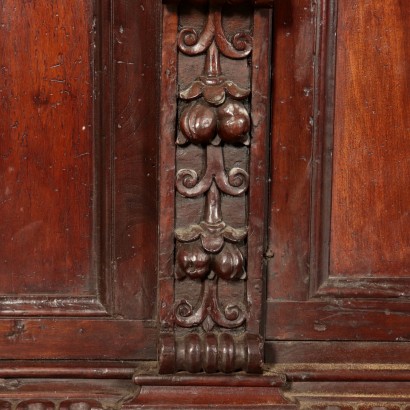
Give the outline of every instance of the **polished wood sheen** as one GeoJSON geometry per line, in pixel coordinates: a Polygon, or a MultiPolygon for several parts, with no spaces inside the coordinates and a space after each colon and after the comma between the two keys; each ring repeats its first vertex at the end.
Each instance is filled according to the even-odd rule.
{"type": "Polygon", "coordinates": [[[3,219],[1,226],[2,247],[0,289],[0,347],[2,359],[60,359],[153,360],[156,356],[155,302],[157,239],[156,171],[157,159],[157,138],[145,138],[157,134],[158,107],[155,103],[158,92],[157,49],[159,14],[158,5],[148,1],[138,5],[130,1],[115,4],[111,1],[59,2],[40,1],[19,3],[3,2],[1,10],[1,111],[2,189],[5,195],[2,203],[3,219]],[[148,88],[140,81],[144,78],[152,85],[148,88]]]}
{"type": "Polygon", "coordinates": [[[235,7],[212,0],[199,5],[182,4],[178,6],[166,4],[163,9],[162,87],[160,192],[160,274],[159,313],[161,328],[159,344],[159,372],[165,374],[185,370],[194,373],[203,371],[207,373],[245,371],[251,373],[262,373],[263,347],[260,323],[262,308],[262,253],[264,202],[266,184],[267,104],[270,77],[268,72],[270,11],[263,8],[254,10],[245,2],[235,7]]]}
{"type": "Polygon", "coordinates": [[[93,122],[93,93],[92,50],[89,45],[94,42],[93,7],[90,1],[52,2],[40,0],[35,2],[2,2],[0,51],[1,55],[1,147],[1,207],[2,221],[0,231],[1,245],[0,256],[0,293],[9,295],[66,294],[88,295],[95,292],[97,243],[93,230],[93,214],[98,206],[98,198],[93,195],[95,172],[93,168],[95,154],[94,138],[99,126],[93,122]],[[69,198],[77,199],[70,203],[69,198]]]}
{"type": "Polygon", "coordinates": [[[310,213],[311,207],[310,190],[312,143],[313,135],[314,61],[315,34],[316,26],[314,20],[315,14],[309,0],[280,1],[275,4],[273,16],[274,20],[274,43],[272,61],[272,129],[269,214],[268,239],[265,254],[268,265],[267,281],[269,298],[299,300],[305,298],[307,294],[306,284],[308,280],[310,213]]]}
{"type": "Polygon", "coordinates": [[[410,215],[409,211],[410,191],[405,188],[410,174],[410,116],[408,111],[409,95],[410,34],[408,28],[410,21],[410,3],[396,0],[371,3],[359,1],[339,2],[338,17],[335,116],[334,130],[332,204],[330,272],[335,276],[382,277],[410,277],[410,215]]]}
{"type": "Polygon", "coordinates": [[[166,409],[268,409],[410,410],[410,314],[409,143],[410,2],[403,0],[34,0],[18,1],[2,0],[0,10],[0,262],[0,409],[17,410],[166,409]]]}

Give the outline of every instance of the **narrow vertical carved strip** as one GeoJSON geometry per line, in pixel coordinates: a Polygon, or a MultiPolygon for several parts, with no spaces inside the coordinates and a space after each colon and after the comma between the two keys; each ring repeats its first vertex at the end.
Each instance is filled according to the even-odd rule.
{"type": "MultiPolygon", "coordinates": [[[[161,161],[160,271],[159,276],[161,335],[159,346],[160,373],[171,373],[181,370],[193,372],[233,372],[239,370],[255,373],[261,372],[262,356],[262,340],[259,327],[261,312],[263,280],[263,230],[265,193],[267,128],[268,108],[270,11],[248,8],[250,20],[239,12],[236,18],[242,28],[235,32],[225,32],[223,13],[228,7],[236,7],[222,0],[208,0],[208,8],[203,28],[184,26],[178,12],[188,3],[183,1],[181,7],[164,5],[164,32],[162,82],[161,161]],[[184,82],[178,77],[186,75],[181,62],[192,58],[203,58],[203,70],[177,94],[175,89],[184,82]],[[182,211],[203,200],[203,210],[194,224],[190,215],[186,220],[182,211]],[[224,64],[230,65],[230,71],[238,69],[235,81],[224,74],[224,64]],[[232,166],[232,156],[239,153],[238,161],[232,166]],[[247,58],[253,63],[251,67],[240,61],[247,58]],[[226,222],[231,219],[238,222],[232,226],[226,222]],[[190,167],[181,167],[179,163],[188,163],[190,167]],[[239,84],[252,84],[249,88],[239,84]]],[[[244,0],[237,4],[253,4],[244,0]]]]}

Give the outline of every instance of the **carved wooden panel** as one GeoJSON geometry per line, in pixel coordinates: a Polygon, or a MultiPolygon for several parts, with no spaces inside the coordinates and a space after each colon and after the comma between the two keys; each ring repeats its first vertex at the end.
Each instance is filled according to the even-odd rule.
{"type": "Polygon", "coordinates": [[[162,336],[160,342],[160,372],[168,373],[180,370],[230,373],[237,370],[260,373],[262,360],[262,342],[260,325],[263,282],[262,252],[265,191],[267,162],[265,149],[268,135],[268,87],[269,83],[270,13],[265,4],[262,8],[245,1],[232,6],[229,2],[211,0],[201,3],[183,2],[179,5],[168,4],[163,7],[163,27],[161,148],[160,263],[160,296],[159,304],[162,336]]]}

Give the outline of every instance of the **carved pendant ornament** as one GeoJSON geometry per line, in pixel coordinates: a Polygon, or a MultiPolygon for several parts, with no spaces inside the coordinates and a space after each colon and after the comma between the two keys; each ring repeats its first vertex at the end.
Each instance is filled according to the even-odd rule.
{"type": "MultiPolygon", "coordinates": [[[[177,216],[173,232],[173,281],[162,287],[169,293],[172,286],[172,306],[163,302],[161,307],[163,328],[159,349],[161,373],[172,373],[180,370],[214,372],[220,371],[229,372],[244,370],[250,372],[261,372],[261,337],[247,332],[247,323],[252,308],[247,292],[247,241],[248,233],[247,218],[250,183],[249,166],[252,122],[250,108],[252,93],[250,87],[241,86],[224,74],[221,56],[234,68],[237,61],[251,59],[253,48],[252,23],[249,28],[227,36],[223,27],[223,11],[229,6],[218,0],[209,0],[205,26],[200,31],[191,27],[184,27],[178,18],[178,31],[176,35],[176,58],[181,55],[194,58],[204,56],[203,70],[188,86],[182,87],[178,79],[178,68],[176,79],[178,90],[175,104],[176,114],[174,145],[180,157],[188,157],[192,154],[191,145],[198,148],[192,169],[179,167],[177,158],[174,179],[174,205],[177,216]],[[184,223],[183,213],[178,211],[189,200],[203,200],[202,214],[195,223],[184,223]],[[244,226],[231,226],[222,213],[223,203],[230,198],[241,198],[238,209],[228,208],[228,212],[243,214],[244,226]],[[238,166],[227,168],[225,157],[228,153],[241,148],[245,157],[238,166]],[[221,286],[226,297],[230,285],[238,296],[228,301],[221,296],[221,286]],[[198,290],[191,297],[190,288],[198,290]],[[178,295],[189,293],[189,297],[182,298],[178,295]],[[225,346],[229,339],[229,349],[225,346]],[[193,168],[202,169],[201,173],[193,168]]],[[[251,70],[242,64],[243,79],[239,82],[243,84],[250,84],[251,70]]],[[[178,13],[179,7],[173,6],[172,11],[178,13]]]]}

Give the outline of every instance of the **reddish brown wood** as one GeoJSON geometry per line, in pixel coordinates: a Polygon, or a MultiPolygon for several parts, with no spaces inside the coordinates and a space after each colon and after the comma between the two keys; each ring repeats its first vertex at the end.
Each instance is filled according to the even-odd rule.
{"type": "MultiPolygon", "coordinates": [[[[178,34],[178,54],[179,62],[178,83],[183,84],[187,79],[187,85],[181,85],[179,115],[178,143],[176,190],[180,197],[176,204],[177,212],[175,236],[177,242],[176,267],[176,279],[181,282],[179,287],[189,289],[195,280],[202,279],[200,297],[195,301],[175,298],[175,305],[171,316],[176,326],[183,328],[194,328],[201,327],[207,332],[218,326],[221,330],[238,328],[244,325],[246,320],[246,309],[243,296],[224,307],[219,298],[219,290],[222,281],[244,281],[247,277],[246,263],[243,253],[247,231],[247,226],[232,227],[226,220],[226,209],[222,212],[223,194],[234,199],[246,194],[249,188],[249,176],[245,166],[236,166],[228,170],[225,161],[226,153],[231,151],[231,145],[247,146],[250,142],[250,117],[245,105],[251,92],[247,85],[249,73],[242,61],[252,53],[252,37],[249,33],[249,23],[238,18],[233,21],[236,25],[226,27],[232,30],[232,40],[230,40],[223,24],[223,9],[215,2],[211,0],[203,12],[206,24],[197,32],[192,24],[198,24],[193,17],[201,11],[194,8],[179,9],[181,28],[178,34]],[[182,198],[204,200],[203,218],[193,224],[187,223],[182,212],[187,201],[182,198]],[[188,80],[182,59],[188,64],[192,58],[206,52],[202,69],[192,81],[188,80]],[[191,144],[204,144],[206,148],[199,147],[199,155],[194,157],[190,168],[183,167],[178,159],[183,156],[189,157],[191,144]],[[225,74],[225,70],[221,63],[222,57],[227,67],[234,67],[237,59],[241,75],[240,82],[225,74]],[[206,163],[200,175],[196,170],[202,163],[206,163]]],[[[240,209],[236,212],[244,216],[246,210],[240,209]]],[[[221,366],[227,369],[233,366],[221,366]]]]}
{"type": "Polygon", "coordinates": [[[12,378],[30,378],[32,379],[45,378],[85,379],[122,379],[131,380],[136,367],[138,363],[131,361],[123,362],[125,361],[71,361],[65,360],[61,361],[57,360],[50,361],[32,360],[23,361],[21,360],[3,360],[0,372],[0,377],[9,379],[12,378]]]}
{"type": "Polygon", "coordinates": [[[408,409],[410,397],[409,393],[410,389],[409,383],[374,383],[358,382],[334,383],[331,382],[327,383],[295,383],[290,393],[285,396],[298,401],[301,409],[311,409],[324,410],[332,408],[346,410],[395,410],[408,409]]]}
{"type": "Polygon", "coordinates": [[[320,342],[314,341],[277,341],[267,343],[265,347],[268,361],[279,365],[296,364],[294,365],[314,364],[318,365],[319,370],[321,365],[326,365],[329,369],[333,364],[342,366],[347,364],[358,370],[362,369],[364,373],[370,369],[382,371],[390,367],[396,369],[400,368],[404,371],[410,370],[410,364],[403,359],[408,356],[410,348],[409,344],[405,342],[399,343],[395,343],[393,347],[390,342],[381,342],[377,343],[369,342],[333,341],[320,342]]]}
{"type": "Polygon", "coordinates": [[[409,343],[397,343],[393,346],[387,342],[382,343],[341,341],[322,342],[314,341],[292,341],[290,342],[270,342],[265,345],[266,361],[275,364],[270,366],[268,370],[286,374],[287,381],[377,381],[381,380],[402,382],[410,380],[410,364],[403,359],[409,356],[409,343]]]}
{"type": "Polygon", "coordinates": [[[275,2],[273,13],[274,40],[271,66],[273,75],[271,96],[272,102],[272,121],[270,190],[271,200],[269,206],[268,242],[266,250],[266,256],[268,263],[268,298],[302,300],[306,298],[308,292],[309,270],[310,190],[312,143],[314,82],[314,66],[315,32],[321,26],[315,20],[318,11],[309,0],[280,1],[275,2]]]}
{"type": "Polygon", "coordinates": [[[166,409],[183,408],[206,408],[210,406],[219,408],[234,409],[240,409],[265,408],[296,409],[296,405],[284,398],[279,388],[284,385],[284,379],[277,375],[268,376],[220,375],[208,376],[194,375],[182,375],[150,377],[138,374],[133,380],[141,387],[140,394],[133,400],[125,405],[123,409],[142,408],[162,408],[166,409]]]}
{"type": "Polygon", "coordinates": [[[256,9],[254,13],[254,32],[253,36],[254,48],[252,59],[252,75],[251,82],[252,96],[251,107],[252,129],[252,141],[250,149],[250,159],[249,168],[251,176],[249,194],[248,237],[248,267],[247,296],[248,302],[251,307],[246,329],[251,333],[263,334],[261,327],[264,289],[266,282],[265,274],[266,270],[263,260],[264,242],[266,231],[265,222],[267,218],[266,214],[268,179],[268,153],[270,128],[269,123],[270,94],[269,96],[270,84],[269,62],[271,57],[271,45],[272,15],[270,11],[265,9],[256,9]]]}
{"type": "Polygon", "coordinates": [[[4,256],[1,263],[8,270],[2,273],[0,342],[5,350],[1,358],[88,359],[155,359],[155,322],[148,321],[155,317],[157,234],[157,204],[156,191],[157,139],[145,137],[157,134],[158,109],[154,109],[158,92],[157,56],[159,5],[148,1],[137,5],[130,1],[118,3],[107,0],[97,2],[91,1],[69,4],[43,1],[18,5],[18,11],[9,1],[2,5],[1,52],[4,63],[1,79],[2,117],[9,118],[1,123],[3,139],[3,190],[9,197],[4,203],[2,230],[4,256]],[[10,179],[6,170],[13,168],[17,176],[10,179]],[[144,78],[153,86],[145,88],[140,78],[144,78]],[[142,59],[142,43],[149,53],[142,59]],[[133,19],[126,18],[131,12],[133,19]]]}
{"type": "MultiPolygon", "coordinates": [[[[370,112],[365,102],[371,100],[376,104],[376,94],[384,97],[378,101],[392,100],[392,106],[400,99],[399,95],[406,89],[406,82],[397,69],[405,58],[400,55],[400,41],[398,47],[385,49],[383,59],[391,61],[388,66],[379,58],[376,64],[370,65],[370,61],[376,61],[377,47],[367,48],[368,29],[365,34],[359,30],[360,35],[351,36],[353,23],[360,28],[361,20],[347,17],[348,11],[340,7],[338,15],[345,23],[337,25],[340,32],[337,48],[340,52],[340,65],[337,63],[336,82],[336,116],[333,122],[333,115],[325,115],[322,128],[322,145],[318,144],[318,154],[322,164],[318,168],[320,175],[317,184],[317,209],[314,224],[316,231],[312,260],[312,291],[318,295],[339,295],[355,297],[400,297],[405,295],[408,287],[408,278],[397,270],[398,263],[402,265],[405,273],[407,268],[404,260],[407,250],[407,238],[403,235],[396,240],[404,245],[399,247],[398,254],[390,250],[391,241],[385,251],[390,257],[381,256],[382,260],[388,260],[387,265],[380,259],[381,250],[375,248],[375,243],[392,236],[383,234],[380,230],[382,225],[374,219],[363,218],[368,214],[369,202],[375,203],[377,197],[380,208],[388,212],[398,206],[397,212],[401,213],[400,206],[403,198],[394,195],[402,190],[393,187],[401,186],[401,181],[393,177],[385,165],[374,168],[376,161],[390,161],[391,157],[397,158],[397,149],[404,151],[393,144],[400,144],[400,139],[390,138],[396,143],[385,146],[373,160],[373,145],[384,145],[379,140],[384,134],[383,128],[372,119],[377,111],[370,112]],[[367,92],[369,88],[367,77],[362,77],[361,67],[368,60],[371,71],[370,78],[376,77],[387,69],[392,73],[388,80],[400,84],[396,94],[389,96],[390,83],[386,83],[386,87],[377,90],[373,96],[367,92]],[[350,252],[346,247],[363,253],[349,256],[345,272],[340,266],[341,256],[347,262],[346,252],[350,252]],[[386,179],[382,183],[382,178],[388,178],[388,184],[393,190],[391,195],[387,189],[381,188],[385,194],[377,193],[371,186],[386,185],[386,179]],[[355,135],[355,131],[363,139],[361,143],[353,143],[344,138],[343,134],[355,135]],[[366,224],[367,229],[359,229],[364,236],[360,236],[355,226],[360,219],[362,224],[366,224]],[[354,87],[346,87],[344,83],[351,83],[355,81],[361,86],[353,92],[354,87]],[[360,175],[359,170],[365,173],[368,183],[364,184],[364,178],[352,178],[360,175]],[[365,125],[367,117],[377,129],[365,125]],[[383,173],[371,175],[375,169],[383,169],[383,173]],[[394,271],[386,269],[388,264],[395,266],[394,271]],[[355,64],[351,64],[351,57],[355,52],[355,64]],[[333,165],[331,153],[334,149],[335,161],[333,165]],[[364,130],[372,134],[371,138],[366,137],[364,130]],[[350,111],[344,111],[344,106],[352,107],[350,111]],[[336,208],[332,212],[332,222],[330,218],[330,208],[336,208]],[[383,274],[379,262],[386,268],[383,274]],[[363,121],[356,121],[359,116],[363,117],[363,121]],[[368,161],[367,171],[363,161],[368,161]],[[373,251],[374,261],[369,258],[373,251]],[[341,238],[332,235],[338,235],[342,231],[341,238]],[[358,271],[352,271],[353,264],[358,271]],[[374,235],[372,240],[366,235],[374,235]],[[329,243],[334,247],[329,251],[329,243]],[[348,199],[349,195],[353,195],[352,200],[348,199]],[[344,52],[349,49],[349,56],[344,52]],[[346,207],[347,200],[351,207],[346,207]],[[356,240],[358,245],[351,245],[356,240]]],[[[389,8],[389,17],[383,8],[361,9],[359,13],[373,15],[378,24],[371,30],[378,30],[380,19],[389,19],[391,10],[401,13],[405,22],[408,11],[392,4],[389,8]]],[[[327,104],[331,106],[326,112],[333,110],[332,81],[326,80],[328,86],[324,88],[327,104]]],[[[387,230],[394,229],[396,217],[389,217],[386,213],[385,220],[391,222],[383,225],[387,230]]],[[[397,111],[396,114],[403,117],[401,124],[394,127],[400,134],[400,127],[404,130],[406,117],[397,111]]],[[[334,55],[334,36],[330,35],[330,41],[333,45],[326,54],[334,55]]],[[[393,129],[391,123],[380,120],[388,130],[393,129]]],[[[389,33],[380,37],[381,41],[389,42],[389,33]]],[[[398,25],[395,30],[404,30],[398,25]]],[[[396,32],[395,37],[400,38],[400,34],[396,32]]]]}
{"type": "Polygon", "coordinates": [[[399,409],[410,408],[408,235],[407,188],[408,82],[407,73],[410,6],[399,0],[381,2],[288,0],[94,1],[40,1],[15,4],[5,0],[0,13],[0,115],[0,151],[3,216],[1,225],[0,294],[0,407],[5,409],[204,408],[399,409]],[[265,264],[268,271],[266,313],[263,301],[265,264]],[[193,375],[188,372],[237,372],[232,375],[193,375]],[[262,334],[267,336],[265,355],[268,365],[262,366],[262,334]],[[170,376],[157,376],[158,372],[181,372],[170,376]],[[263,370],[264,376],[246,375],[263,370]],[[155,362],[158,344],[160,366],[155,362]]]}
{"type": "Polygon", "coordinates": [[[139,396],[131,402],[126,404],[122,409],[131,410],[135,408],[144,409],[154,409],[158,408],[167,409],[182,409],[180,408],[201,409],[207,408],[210,406],[217,408],[230,409],[246,409],[250,410],[255,408],[266,409],[276,408],[281,409],[297,409],[297,406],[284,398],[278,388],[262,388],[258,387],[246,388],[242,387],[238,388],[228,387],[224,386],[220,387],[208,386],[204,387],[194,386],[177,386],[179,387],[167,386],[156,387],[150,386],[143,386],[139,396]]]}
{"type": "Polygon", "coordinates": [[[255,375],[248,375],[244,373],[239,373],[231,375],[226,375],[220,374],[209,376],[211,375],[194,375],[186,373],[182,373],[175,375],[144,375],[143,367],[140,371],[138,368],[134,378],[135,383],[140,386],[188,386],[229,387],[281,387],[285,386],[286,381],[283,375],[273,373],[267,376],[255,375]]]}
{"type": "MultiPolygon", "coordinates": [[[[281,361],[280,369],[296,380],[355,379],[376,379],[405,380],[408,376],[408,370],[399,366],[400,361],[406,366],[405,351],[408,338],[408,282],[405,259],[408,245],[407,231],[403,234],[397,211],[406,214],[402,207],[406,200],[403,177],[407,172],[401,154],[405,155],[407,148],[403,146],[407,116],[402,109],[407,82],[406,74],[401,68],[407,57],[405,49],[409,12],[396,1],[376,6],[355,1],[353,5],[325,0],[317,11],[316,33],[306,30],[303,39],[305,53],[295,54],[293,63],[302,70],[305,61],[314,45],[316,52],[313,115],[313,130],[306,133],[306,140],[297,140],[302,131],[284,132],[287,142],[283,151],[290,156],[285,159],[275,147],[282,135],[275,133],[275,129],[290,129],[296,122],[289,119],[290,110],[283,110],[275,97],[273,104],[274,115],[272,210],[277,209],[278,215],[272,213],[270,242],[277,248],[269,248],[270,268],[266,327],[268,339],[274,341],[267,350],[268,362],[281,361]],[[302,171],[299,167],[295,151],[307,147],[309,166],[302,171]],[[353,369],[332,369],[332,362],[353,364],[353,369]],[[372,209],[385,209],[383,221],[372,209]],[[386,121],[383,109],[396,111],[386,121]],[[390,265],[398,269],[381,271],[378,267],[390,265]],[[386,254],[379,246],[387,241],[386,254]],[[390,359],[397,365],[386,369],[390,359]],[[354,240],[357,245],[349,258],[354,240]],[[379,81],[384,82],[382,87],[373,86],[379,81]],[[320,367],[324,360],[328,365],[327,369],[320,367]],[[397,235],[392,235],[390,229],[399,230],[397,235]],[[401,172],[400,178],[395,178],[395,172],[401,172]],[[274,349],[281,346],[277,357],[274,349]],[[397,39],[392,46],[391,35],[397,39]],[[377,107],[374,114],[369,106],[377,107]],[[388,134],[389,143],[383,142],[388,134]],[[363,227],[357,230],[355,223],[363,227]]],[[[277,19],[287,6],[290,29],[287,37],[276,37],[275,46],[280,47],[308,22],[292,18],[302,12],[301,2],[292,2],[292,7],[283,3],[277,6],[277,19]]],[[[286,76],[274,81],[275,91],[299,84],[295,79],[288,82],[286,76]]],[[[291,103],[303,113],[312,105],[299,97],[291,103]]],[[[277,60],[274,72],[297,72],[288,69],[289,63],[277,60]]]]}
{"type": "Polygon", "coordinates": [[[92,69],[93,51],[89,45],[94,42],[92,23],[93,9],[91,2],[75,2],[65,5],[41,1],[37,4],[6,2],[2,3],[1,49],[2,71],[0,87],[1,91],[1,163],[2,221],[0,230],[1,247],[0,256],[1,293],[8,295],[27,295],[46,294],[87,296],[96,292],[96,274],[93,247],[98,246],[93,237],[93,211],[97,205],[93,191],[93,177],[94,136],[99,130],[99,125],[93,122],[93,74],[92,69]],[[66,198],[77,198],[69,206],[66,198]]]}
{"type": "Polygon", "coordinates": [[[180,370],[213,372],[222,371],[227,373],[243,369],[249,372],[261,372],[260,320],[262,309],[263,269],[263,225],[265,206],[267,157],[265,149],[268,133],[270,30],[270,13],[265,9],[253,9],[246,4],[233,8],[229,1],[224,8],[222,2],[211,0],[200,4],[182,4],[178,7],[164,6],[162,111],[161,180],[162,192],[161,211],[160,304],[163,335],[159,347],[160,373],[168,373],[180,370]],[[169,65],[178,60],[175,76],[169,65]],[[246,57],[252,62],[252,67],[247,64],[246,57]],[[179,92],[175,95],[177,84],[179,92]]]}
{"type": "Polygon", "coordinates": [[[337,1],[324,1],[318,13],[318,24],[320,24],[316,37],[316,48],[319,52],[316,60],[315,79],[314,127],[313,132],[314,140],[312,158],[312,169],[311,192],[312,203],[310,243],[310,257],[309,264],[310,270],[309,287],[310,295],[315,295],[328,277],[329,257],[330,228],[332,171],[332,157],[334,122],[335,85],[337,38],[337,1]]]}
{"type": "Polygon", "coordinates": [[[19,319],[0,319],[0,346],[2,359],[92,359],[97,360],[101,359],[118,360],[154,360],[156,356],[157,331],[154,326],[156,322],[149,322],[105,319],[107,320],[79,318],[56,319],[52,318],[23,318],[19,319]]]}
{"type": "Polygon", "coordinates": [[[377,299],[373,301],[344,299],[334,300],[335,301],[287,302],[269,302],[267,306],[267,322],[276,324],[267,328],[267,339],[272,340],[339,340],[362,341],[389,341],[393,342],[408,341],[410,337],[409,328],[410,323],[409,304],[398,301],[387,301],[382,303],[377,299]]]}
{"type": "Polygon", "coordinates": [[[47,408],[54,409],[68,409],[72,410],[80,408],[85,409],[98,408],[120,408],[123,403],[133,397],[138,393],[138,389],[128,381],[84,381],[80,380],[76,381],[61,379],[62,380],[32,379],[11,379],[2,383],[0,387],[0,406],[23,409],[36,408],[42,408],[42,404],[47,404],[47,408]],[[27,406],[30,402],[31,406],[27,406]]]}
{"type": "Polygon", "coordinates": [[[332,207],[330,261],[330,275],[336,277],[409,278],[410,256],[410,216],[409,212],[410,192],[406,189],[409,166],[410,149],[408,143],[410,120],[406,107],[408,103],[409,80],[407,68],[410,63],[410,53],[407,46],[410,40],[408,26],[410,19],[410,4],[395,0],[369,5],[355,0],[348,8],[345,2],[340,1],[338,7],[338,32],[334,148],[332,195],[332,207]],[[369,46],[369,37],[374,39],[369,46]],[[374,86],[375,80],[380,86],[374,86]]]}
{"type": "Polygon", "coordinates": [[[174,213],[175,191],[174,187],[175,169],[175,131],[177,104],[176,96],[177,76],[177,61],[176,54],[177,40],[176,36],[178,20],[177,6],[168,5],[163,7],[162,17],[163,21],[162,36],[163,36],[162,47],[161,82],[161,105],[163,109],[160,125],[160,160],[159,164],[160,192],[159,205],[160,209],[159,218],[159,237],[160,241],[158,283],[159,290],[158,299],[158,307],[161,329],[168,328],[167,319],[173,303],[173,266],[174,242],[173,238],[174,232],[174,213]]]}
{"type": "Polygon", "coordinates": [[[175,373],[179,371],[187,371],[193,373],[197,373],[203,371],[207,373],[215,373],[219,372],[230,373],[240,370],[250,373],[262,373],[262,354],[263,344],[260,336],[254,335],[248,333],[235,335],[226,332],[222,333],[211,333],[209,332],[204,334],[192,333],[182,337],[175,338],[175,336],[171,334],[161,335],[159,343],[159,355],[160,373],[175,373]]]}
{"type": "Polygon", "coordinates": [[[157,191],[158,169],[158,153],[159,87],[160,83],[158,68],[159,63],[160,11],[160,3],[147,0],[137,2],[128,0],[120,2],[111,1],[111,14],[106,17],[112,19],[113,28],[109,45],[103,45],[104,49],[111,47],[111,67],[109,85],[111,94],[110,121],[111,130],[107,137],[111,139],[112,150],[109,164],[113,172],[109,194],[111,198],[110,216],[112,220],[106,221],[111,230],[106,233],[113,238],[111,253],[111,264],[114,292],[115,313],[129,319],[154,319],[156,314],[156,302],[158,239],[158,204],[157,191]]]}

